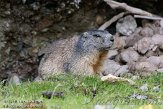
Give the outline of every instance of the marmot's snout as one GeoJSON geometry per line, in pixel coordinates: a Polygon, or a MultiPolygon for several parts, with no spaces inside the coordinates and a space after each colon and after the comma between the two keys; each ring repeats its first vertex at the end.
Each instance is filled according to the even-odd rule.
{"type": "Polygon", "coordinates": [[[114,40],[113,36],[109,33],[107,32],[103,32],[105,33],[101,35],[103,39],[103,41],[101,45],[102,45],[101,49],[104,50],[108,50],[110,47],[111,49],[111,47],[113,44],[114,40]]]}
{"type": "Polygon", "coordinates": [[[109,48],[113,45],[114,39],[112,35],[108,33],[108,34],[105,39],[104,43],[107,49],[108,48],[109,48]]]}

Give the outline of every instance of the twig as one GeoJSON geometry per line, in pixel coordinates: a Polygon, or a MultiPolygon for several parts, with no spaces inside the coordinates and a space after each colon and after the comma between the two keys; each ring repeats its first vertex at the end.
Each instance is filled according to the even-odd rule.
{"type": "Polygon", "coordinates": [[[111,6],[113,9],[117,8],[121,8],[126,10],[130,12],[130,13],[143,15],[148,16],[153,16],[153,14],[146,11],[142,10],[138,8],[132,7],[128,5],[125,3],[120,3],[116,1],[112,0],[105,0],[103,1],[107,2],[107,4],[111,6]]]}
{"type": "Polygon", "coordinates": [[[103,25],[99,27],[99,30],[103,30],[110,26],[110,25],[122,17],[129,12],[123,12],[115,16],[111,19],[103,24],[103,25]]]}
{"type": "Polygon", "coordinates": [[[54,89],[52,93],[51,98],[53,97],[55,92],[57,88],[61,86],[61,84],[57,84],[57,85],[54,89]]]}
{"type": "Polygon", "coordinates": [[[135,18],[140,18],[153,20],[162,20],[163,18],[155,16],[146,16],[138,15],[134,15],[135,18]]]}
{"type": "Polygon", "coordinates": [[[125,3],[120,3],[113,0],[103,0],[114,9],[117,8],[121,8],[126,10],[127,12],[123,12],[115,16],[111,19],[103,24],[103,25],[99,27],[99,30],[103,30],[110,26],[110,25],[122,17],[128,12],[128,13],[136,14],[140,14],[138,15],[133,16],[136,18],[143,18],[147,19],[160,20],[163,18],[155,16],[153,14],[146,11],[142,10],[138,8],[132,7],[128,5],[125,3]]]}

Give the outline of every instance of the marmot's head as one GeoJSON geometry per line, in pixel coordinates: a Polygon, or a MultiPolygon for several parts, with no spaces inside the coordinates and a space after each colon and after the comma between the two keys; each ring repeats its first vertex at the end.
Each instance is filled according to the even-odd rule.
{"type": "Polygon", "coordinates": [[[112,46],[113,42],[113,36],[111,34],[104,30],[93,30],[89,31],[82,33],[77,43],[77,51],[81,51],[82,50],[84,52],[90,52],[96,50],[100,51],[103,50],[108,50],[108,48],[110,48],[112,46]]]}

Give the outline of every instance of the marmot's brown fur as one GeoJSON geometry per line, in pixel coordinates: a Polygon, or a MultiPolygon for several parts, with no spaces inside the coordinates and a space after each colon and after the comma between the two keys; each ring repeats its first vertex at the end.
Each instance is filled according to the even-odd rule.
{"type": "Polygon", "coordinates": [[[44,79],[45,78],[57,73],[70,72],[70,73],[86,75],[91,75],[96,74],[101,72],[104,61],[107,57],[108,53],[108,48],[110,48],[112,44],[111,38],[112,40],[112,35],[107,32],[108,31],[98,30],[93,30],[91,31],[85,32],[79,36],[75,36],[71,38],[67,39],[59,40],[54,42],[50,45],[45,48],[41,54],[45,54],[42,59],[40,63],[38,71],[40,76],[44,79]]]}

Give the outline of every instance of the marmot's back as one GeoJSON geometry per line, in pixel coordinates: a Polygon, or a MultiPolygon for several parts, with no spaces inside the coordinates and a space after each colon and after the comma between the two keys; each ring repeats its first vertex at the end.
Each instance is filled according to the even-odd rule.
{"type": "Polygon", "coordinates": [[[50,44],[45,48],[42,50],[41,51],[39,54],[40,55],[44,54],[43,58],[41,60],[38,70],[39,74],[43,77],[47,75],[49,75],[53,73],[53,72],[58,73],[63,73],[65,68],[64,69],[63,63],[67,61],[68,61],[68,59],[72,56],[72,52],[74,48],[74,46],[77,41],[79,37],[77,36],[74,37],[69,39],[64,39],[56,41],[55,41],[51,44],[50,44]]]}
{"type": "Polygon", "coordinates": [[[79,36],[75,36],[69,39],[65,39],[57,41],[56,41],[42,51],[45,53],[45,54],[40,63],[39,70],[38,70],[41,77],[44,78],[45,78],[52,75],[53,74],[67,72],[71,72],[77,74],[83,74],[88,75],[98,73],[96,72],[94,67],[97,67],[97,65],[102,66],[103,60],[104,62],[104,57],[106,57],[108,48],[112,45],[111,38],[113,37],[106,31],[99,30],[95,30],[93,31],[89,31],[84,33],[79,36]]]}

